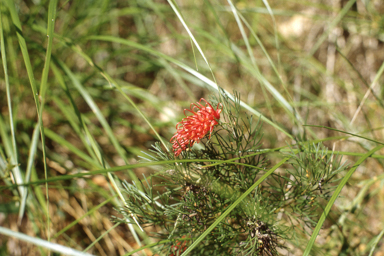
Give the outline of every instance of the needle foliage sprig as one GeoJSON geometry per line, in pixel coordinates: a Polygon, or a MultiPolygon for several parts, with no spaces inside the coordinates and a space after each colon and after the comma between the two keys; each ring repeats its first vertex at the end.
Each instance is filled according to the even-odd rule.
{"type": "MultiPolygon", "coordinates": [[[[164,150],[160,143],[156,143],[143,161],[169,161],[167,165],[162,165],[158,175],[143,179],[140,184],[144,191],[140,190],[138,185],[124,182],[124,187],[127,194],[126,208],[118,209],[123,216],[117,220],[134,224],[133,215],[137,217],[140,224],[144,227],[152,226],[160,231],[152,233],[154,237],[163,241],[156,250],[166,255],[181,255],[191,243],[199,237],[219,216],[266,172],[270,162],[261,146],[263,128],[261,122],[242,112],[240,106],[240,95],[236,94],[234,102],[224,93],[221,98],[221,103],[217,98],[210,99],[213,106],[221,106],[223,110],[218,124],[210,135],[205,136],[199,143],[176,154],[164,150]],[[192,160],[188,162],[180,161],[185,159],[192,160]]],[[[307,233],[306,227],[313,227],[319,217],[318,207],[330,196],[337,173],[342,171],[345,166],[337,156],[328,154],[324,146],[297,141],[296,146],[291,146],[288,153],[278,155],[290,158],[289,165],[274,172],[219,223],[193,251],[193,255],[278,255],[279,250],[286,248],[285,244],[297,239],[297,235],[307,233]]]]}

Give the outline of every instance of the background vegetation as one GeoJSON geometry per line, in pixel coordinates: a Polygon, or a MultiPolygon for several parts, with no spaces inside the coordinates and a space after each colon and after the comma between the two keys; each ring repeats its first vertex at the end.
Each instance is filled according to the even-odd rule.
{"type": "MultiPolygon", "coordinates": [[[[278,0],[236,1],[110,1],[106,0],[62,1],[23,1],[1,0],[1,53],[2,57],[0,89],[0,173],[2,178],[0,200],[0,249],[2,254],[23,255],[47,255],[48,251],[42,240],[98,255],[123,255],[137,248],[157,242],[149,236],[158,229],[153,228],[142,231],[134,225],[114,224],[110,217],[119,213],[113,208],[122,206],[121,180],[136,181],[156,171],[156,167],[137,164],[139,156],[158,140],[169,141],[183,115],[183,109],[199,99],[217,93],[215,82],[230,93],[234,88],[240,93],[244,110],[250,114],[263,116],[263,148],[276,148],[294,143],[294,137],[309,140],[323,139],[330,150],[338,151],[353,166],[361,157],[383,141],[384,111],[382,76],[384,69],[384,5],[381,0],[293,1],[278,0]],[[305,124],[325,126],[366,137],[370,140],[323,128],[303,126],[305,124]],[[29,235],[23,241],[20,234],[29,235]],[[11,186],[16,183],[29,186],[11,186]],[[34,242],[31,237],[43,239],[34,242]],[[87,171],[97,171],[87,176],[87,171]]],[[[334,204],[312,249],[311,255],[368,255],[383,255],[384,245],[380,240],[384,232],[383,149],[361,162],[334,204]]],[[[309,236],[289,248],[299,255],[305,250],[309,236]]],[[[280,160],[280,154],[271,154],[271,159],[280,160]]],[[[152,256],[150,246],[144,252],[152,256]]],[[[66,248],[55,249],[64,253],[66,248]]]]}

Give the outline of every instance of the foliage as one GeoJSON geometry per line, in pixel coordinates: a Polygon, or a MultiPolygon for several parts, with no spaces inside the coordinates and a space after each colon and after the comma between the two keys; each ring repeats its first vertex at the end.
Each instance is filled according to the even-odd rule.
{"type": "MultiPolygon", "coordinates": [[[[268,161],[261,147],[262,127],[260,120],[256,122],[240,109],[240,95],[235,93],[235,101],[231,101],[225,94],[222,95],[223,103],[214,98],[214,106],[219,101],[223,106],[222,118],[211,136],[207,134],[198,147],[187,148],[178,158],[179,152],[166,152],[158,142],[145,160],[149,162],[166,161],[171,162],[164,166],[161,176],[163,183],[153,185],[153,178],[146,178],[141,187],[146,188],[142,192],[139,187],[124,182],[125,191],[128,195],[125,208],[119,210],[124,217],[118,221],[134,224],[133,215],[144,226],[155,226],[163,228],[161,232],[152,235],[158,239],[170,241],[159,250],[168,255],[175,252],[175,244],[184,246],[177,246],[180,254],[198,237],[243,193],[254,184],[268,166],[268,161]],[[194,160],[186,162],[177,162],[181,159],[194,160]],[[154,192],[155,187],[159,190],[157,196],[154,192]],[[213,161],[218,163],[209,164],[213,161]]],[[[340,164],[341,158],[328,153],[321,144],[304,146],[300,141],[296,144],[302,149],[295,153],[292,148],[289,154],[291,168],[274,174],[257,188],[228,215],[215,228],[193,251],[193,255],[277,255],[277,247],[284,247],[284,242],[295,238],[295,231],[306,232],[302,225],[312,228],[319,217],[317,209],[321,204],[320,199],[328,199],[334,188],[330,184],[335,181],[335,175],[343,170],[346,164],[340,164]],[[293,223],[301,222],[301,226],[293,223]]]]}
{"type": "Polygon", "coordinates": [[[384,107],[383,101],[384,43],[383,0],[361,1],[287,1],[283,0],[235,1],[206,0],[202,1],[42,0],[2,0],[0,4],[0,235],[0,254],[27,255],[50,255],[52,249],[61,254],[86,255],[150,255],[163,252],[193,254],[214,238],[221,239],[222,230],[234,235],[223,248],[233,246],[231,253],[256,253],[261,242],[271,253],[302,255],[373,255],[384,250],[383,237],[383,153],[379,145],[383,145],[384,107]],[[209,100],[215,108],[218,102],[225,103],[221,120],[211,139],[207,137],[177,158],[166,150],[167,143],[175,132],[175,124],[182,119],[182,108],[210,95],[219,96],[209,100]],[[204,211],[215,210],[209,218],[194,210],[199,200],[204,211]],[[146,219],[146,213],[154,208],[166,215],[146,219]],[[133,224],[111,223],[112,214],[133,224]],[[134,214],[126,207],[134,197],[132,208],[143,209],[134,214]],[[187,221],[195,225],[196,234],[188,228],[187,221]],[[137,164],[137,155],[150,159],[137,164]],[[249,208],[250,202],[257,202],[258,209],[249,208]],[[234,88],[242,96],[241,101],[232,92],[234,88]],[[125,219],[114,210],[124,209],[125,219]],[[147,149],[155,144],[154,151],[147,154],[147,149]]]}

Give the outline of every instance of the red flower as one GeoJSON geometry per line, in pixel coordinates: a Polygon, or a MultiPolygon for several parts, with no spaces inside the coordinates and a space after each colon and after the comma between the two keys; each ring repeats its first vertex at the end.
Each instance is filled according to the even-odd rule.
{"type": "Polygon", "coordinates": [[[199,143],[202,138],[204,138],[208,131],[210,132],[210,139],[213,129],[218,123],[222,109],[219,109],[219,105],[221,105],[221,103],[218,104],[216,110],[214,110],[210,103],[209,103],[202,97],[198,103],[193,103],[190,105],[190,109],[185,109],[184,112],[185,118],[180,122],[176,126],[177,131],[171,139],[170,142],[174,144],[172,146],[175,156],[177,156],[188,147],[192,147],[195,143],[199,143]],[[190,111],[193,115],[191,116],[187,116],[185,111],[190,111]],[[204,101],[205,103],[203,106],[200,101],[204,101]]]}
{"type": "MultiPolygon", "coordinates": [[[[183,242],[176,240],[176,245],[172,245],[171,248],[171,254],[168,256],[177,256],[182,254],[187,248],[187,241],[183,241],[183,242]]],[[[182,238],[185,238],[185,236],[182,236],[182,238]]]]}
{"type": "Polygon", "coordinates": [[[186,245],[186,241],[185,240],[182,244],[180,241],[177,241],[176,245],[172,245],[171,248],[171,254],[168,256],[173,256],[180,255],[187,249],[186,245]]]}

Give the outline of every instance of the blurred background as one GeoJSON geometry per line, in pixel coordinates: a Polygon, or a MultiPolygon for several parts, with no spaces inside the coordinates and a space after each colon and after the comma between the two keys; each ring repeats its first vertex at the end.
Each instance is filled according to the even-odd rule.
{"type": "MultiPolygon", "coordinates": [[[[102,174],[68,179],[66,175],[137,163],[140,156],[159,140],[156,132],[166,143],[172,136],[176,125],[183,117],[183,109],[202,98],[218,95],[214,82],[230,93],[239,92],[249,114],[264,116],[263,148],[273,148],[293,143],[292,137],[313,140],[345,135],[325,128],[304,127],[303,124],[326,126],[383,141],[384,115],[383,87],[384,53],[384,4],[382,0],[238,1],[132,1],[108,0],[58,1],[47,83],[42,85],[48,40],[47,31],[50,1],[38,0],[16,1],[1,1],[1,19],[6,56],[2,60],[0,80],[0,167],[1,171],[0,226],[67,246],[82,251],[115,225],[110,216],[117,215],[116,207],[120,207],[113,180],[133,180],[155,172],[156,168],[145,167],[115,172],[113,177],[102,174]],[[43,183],[31,185],[24,191],[8,187],[18,179],[10,171],[16,163],[20,181],[34,181],[55,178],[47,186],[43,183]],[[44,125],[46,163],[39,133],[36,99],[43,108],[41,118],[44,125]],[[19,18],[22,34],[14,23],[19,18]],[[32,80],[39,94],[34,97],[32,80]],[[193,40],[199,44],[205,58],[200,53],[193,40]],[[23,39],[28,51],[22,53],[23,39]],[[192,40],[186,28],[194,35],[192,40]],[[10,112],[13,119],[13,129],[10,120],[10,112]],[[4,63],[8,72],[5,76],[4,63]]],[[[367,255],[375,238],[383,229],[383,158],[371,158],[359,167],[337,201],[318,239],[314,255],[367,255]]],[[[136,239],[127,225],[120,224],[86,251],[98,255],[122,255],[143,245],[155,242],[150,236],[156,229],[136,230],[136,239]]],[[[0,253],[4,255],[47,255],[46,249],[0,234],[0,253]]],[[[351,137],[343,140],[330,139],[324,143],[330,150],[361,153],[369,151],[376,144],[351,137]]],[[[383,242],[377,244],[376,255],[383,255],[383,242]]],[[[345,156],[344,161],[355,163],[357,156],[345,156]]],[[[152,255],[151,249],[145,249],[146,255],[152,255]]]]}

